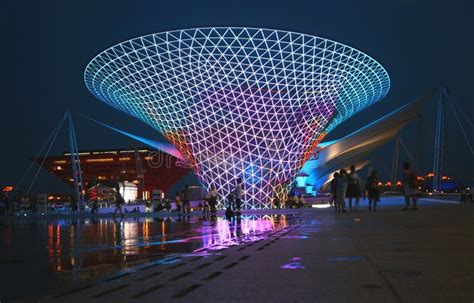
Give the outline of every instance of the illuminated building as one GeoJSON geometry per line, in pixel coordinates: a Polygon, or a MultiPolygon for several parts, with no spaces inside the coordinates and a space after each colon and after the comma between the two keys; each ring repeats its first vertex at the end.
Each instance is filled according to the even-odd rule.
{"type": "Polygon", "coordinates": [[[329,40],[309,35],[278,30],[243,28],[203,28],[164,32],[131,39],[107,49],[94,58],[86,68],[84,77],[87,88],[99,99],[115,108],[139,119],[161,132],[178,150],[182,158],[194,171],[206,188],[215,183],[221,196],[233,191],[237,178],[243,178],[245,188],[243,202],[245,208],[271,208],[271,198],[276,194],[283,194],[300,169],[327,133],[349,117],[384,97],[390,85],[388,74],[378,62],[354,48],[329,40]]]}
{"type": "MultiPolygon", "coordinates": [[[[155,189],[161,189],[167,194],[172,186],[182,178],[191,172],[190,169],[181,167],[177,165],[177,159],[167,154],[161,152],[143,148],[135,150],[131,149],[105,150],[89,151],[80,151],[79,154],[84,185],[84,190],[92,196],[97,195],[96,183],[103,183],[113,187],[119,185],[123,192],[123,183],[126,181],[134,183],[141,189],[139,193],[142,199],[151,199],[151,192],[155,189]],[[140,178],[137,172],[137,161],[139,159],[143,176],[142,186],[140,186],[140,178]]],[[[44,167],[65,182],[73,186],[71,162],[70,153],[66,152],[61,156],[46,157],[44,167]]],[[[134,193],[129,193],[128,189],[126,202],[131,199],[131,195],[137,195],[134,193]]],[[[38,162],[43,161],[40,158],[38,162]]]]}

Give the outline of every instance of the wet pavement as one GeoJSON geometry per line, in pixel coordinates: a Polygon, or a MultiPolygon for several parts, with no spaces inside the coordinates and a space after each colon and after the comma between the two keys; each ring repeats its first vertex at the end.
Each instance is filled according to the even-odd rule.
{"type": "Polygon", "coordinates": [[[40,295],[57,292],[58,289],[71,288],[108,275],[154,261],[177,262],[182,258],[192,256],[206,256],[231,246],[262,240],[268,233],[287,227],[290,221],[296,221],[295,217],[283,215],[245,215],[237,219],[228,220],[222,217],[201,216],[154,218],[96,219],[89,218],[57,220],[52,221],[42,220],[23,220],[4,222],[0,225],[1,236],[0,249],[0,266],[2,274],[2,286],[1,299],[8,299],[40,295]]]}
{"type": "Polygon", "coordinates": [[[243,215],[240,220],[197,216],[186,218],[128,218],[123,221],[110,219],[28,220],[0,221],[1,240],[0,245],[1,298],[2,303],[16,297],[26,302],[82,302],[86,301],[125,302],[136,299],[147,302],[176,300],[186,302],[260,302],[270,300],[274,302],[459,302],[470,301],[474,296],[474,266],[472,261],[474,237],[473,205],[460,206],[455,203],[423,200],[418,211],[400,212],[401,199],[391,198],[383,200],[376,214],[363,209],[358,213],[336,214],[330,209],[305,209],[268,215],[243,215]]]}

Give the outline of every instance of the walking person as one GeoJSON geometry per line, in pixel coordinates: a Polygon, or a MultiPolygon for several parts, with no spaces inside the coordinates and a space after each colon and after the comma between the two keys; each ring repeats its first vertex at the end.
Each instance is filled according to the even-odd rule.
{"type": "Polygon", "coordinates": [[[98,210],[98,204],[97,200],[93,200],[92,205],[91,212],[92,214],[96,214],[98,210]]]}
{"type": "Polygon", "coordinates": [[[211,213],[214,214],[216,211],[216,207],[217,203],[218,193],[216,188],[215,185],[212,184],[210,187],[209,196],[209,200],[208,200],[211,213]]]}
{"type": "Polygon", "coordinates": [[[359,205],[359,203],[361,195],[361,183],[362,183],[358,175],[355,170],[355,166],[353,164],[350,168],[350,173],[349,171],[348,178],[349,182],[347,192],[348,197],[349,209],[351,212],[355,210],[356,212],[359,205]],[[352,200],[355,199],[355,204],[353,208],[352,200]]]}
{"type": "Polygon", "coordinates": [[[203,215],[209,214],[210,212],[210,210],[209,197],[204,197],[202,203],[202,207],[201,207],[203,215]]]}
{"type": "Polygon", "coordinates": [[[463,185],[461,185],[460,196],[460,205],[464,205],[466,200],[468,200],[467,191],[466,187],[463,185]]]}
{"type": "Polygon", "coordinates": [[[121,218],[123,218],[122,205],[125,204],[125,200],[124,199],[120,193],[119,189],[117,187],[115,195],[115,207],[116,207],[113,214],[116,215],[117,211],[119,211],[121,216],[121,218]]]}
{"type": "Polygon", "coordinates": [[[300,208],[305,206],[305,200],[303,196],[301,195],[303,194],[299,194],[298,197],[297,207],[300,208]]]}
{"type": "Polygon", "coordinates": [[[237,214],[240,214],[241,210],[242,197],[243,193],[243,182],[241,178],[238,178],[236,184],[236,186],[234,190],[234,196],[235,206],[237,214]]]}
{"type": "Polygon", "coordinates": [[[181,215],[182,209],[182,202],[180,194],[180,192],[177,192],[176,195],[175,199],[176,207],[178,214],[179,215],[181,215]]]}
{"type": "Polygon", "coordinates": [[[344,213],[346,213],[345,206],[345,199],[349,181],[347,175],[347,173],[345,169],[341,169],[339,172],[339,177],[337,178],[336,185],[336,203],[338,204],[339,210],[343,212],[344,213]]]}
{"type": "Polygon", "coordinates": [[[190,190],[188,184],[185,184],[185,186],[183,190],[182,191],[183,209],[183,213],[187,213],[189,216],[190,210],[190,190]]]}
{"type": "Polygon", "coordinates": [[[273,205],[274,208],[279,209],[281,208],[281,203],[279,197],[275,194],[274,193],[274,197],[272,201],[273,205]]]}
{"type": "Polygon", "coordinates": [[[330,205],[334,204],[335,210],[337,213],[339,210],[339,208],[336,197],[336,193],[337,179],[339,178],[339,174],[340,173],[336,172],[333,174],[333,178],[330,182],[330,192],[331,196],[330,201],[330,205]]]}
{"type": "Polygon", "coordinates": [[[404,162],[403,165],[403,176],[402,180],[404,197],[405,199],[405,207],[401,211],[405,211],[409,209],[410,199],[412,200],[413,205],[411,209],[413,210],[417,210],[416,189],[416,176],[412,170],[411,171],[410,166],[408,162],[404,162]]]}
{"type": "Polygon", "coordinates": [[[228,194],[227,199],[227,205],[225,213],[226,218],[229,219],[234,215],[233,207],[234,201],[234,195],[232,192],[228,194]]]}
{"type": "Polygon", "coordinates": [[[77,214],[78,208],[77,202],[75,198],[75,196],[70,203],[70,207],[73,214],[77,214]]]}
{"type": "Polygon", "coordinates": [[[287,204],[289,208],[295,208],[297,205],[298,200],[296,196],[293,192],[290,192],[288,195],[287,200],[287,204]]]}
{"type": "Polygon", "coordinates": [[[369,203],[369,211],[372,211],[372,201],[373,203],[373,211],[376,211],[377,202],[381,201],[380,200],[380,196],[379,185],[378,186],[379,181],[376,170],[372,170],[371,173],[368,178],[365,187],[365,191],[366,189],[369,203]]]}

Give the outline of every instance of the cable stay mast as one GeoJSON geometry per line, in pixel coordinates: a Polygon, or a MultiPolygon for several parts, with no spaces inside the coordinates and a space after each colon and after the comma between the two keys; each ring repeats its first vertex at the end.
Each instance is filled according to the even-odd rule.
{"type": "Polygon", "coordinates": [[[76,200],[80,211],[83,211],[85,206],[84,203],[84,197],[83,182],[81,168],[76,136],[73,122],[71,113],[68,110],[66,113],[68,119],[69,125],[69,135],[70,149],[72,170],[76,200]]]}
{"type": "Polygon", "coordinates": [[[46,147],[47,145],[47,149],[45,154],[42,158],[41,162],[24,196],[28,196],[32,188],[41,169],[45,161],[48,156],[51,149],[61,129],[63,124],[67,117],[66,113],[60,121],[59,121],[57,125],[44,144],[34,161],[32,161],[32,162],[27,170],[19,182],[16,187],[18,188],[21,184],[28,173],[34,164],[35,163],[40,159],[40,156],[43,151],[46,147]]]}
{"type": "Polygon", "coordinates": [[[35,163],[38,163],[38,159],[39,160],[41,155],[45,149],[48,145],[48,143],[52,144],[51,140],[55,141],[52,139],[57,136],[57,134],[61,128],[63,122],[64,122],[65,118],[64,115],[63,117],[57,124],[47,139],[43,144],[40,150],[34,159],[30,164],[29,166],[20,179],[20,180],[16,185],[13,192],[14,193],[18,190],[35,163]]]}
{"type": "Polygon", "coordinates": [[[459,106],[451,97],[448,89],[446,85],[443,85],[439,94],[437,112],[435,134],[433,170],[434,174],[433,181],[433,190],[439,191],[441,188],[441,183],[443,171],[444,155],[444,135],[445,113],[446,104],[453,111],[453,115],[462,134],[472,156],[474,156],[474,150],[468,137],[468,133],[473,134],[474,130],[473,124],[459,106]],[[470,128],[469,133],[464,128],[461,120],[461,116],[467,122],[470,128]]]}
{"type": "Polygon", "coordinates": [[[444,139],[444,113],[445,97],[447,93],[446,86],[443,86],[440,93],[438,97],[437,113],[436,117],[435,132],[434,155],[433,170],[434,174],[433,179],[433,190],[440,190],[440,182],[442,173],[443,163],[444,139]]]}
{"type": "Polygon", "coordinates": [[[39,163],[39,166],[34,175],[32,180],[25,193],[25,197],[29,195],[41,170],[50,152],[63,125],[66,120],[69,125],[69,136],[70,148],[72,171],[74,183],[74,188],[77,204],[82,212],[84,208],[84,195],[82,174],[76,136],[72,116],[69,110],[65,112],[65,113],[45,142],[37,155],[25,172],[15,187],[15,192],[23,182],[35,163],[39,163]],[[46,150],[45,154],[41,156],[45,148],[46,150]],[[42,162],[39,162],[40,158],[42,162]]]}

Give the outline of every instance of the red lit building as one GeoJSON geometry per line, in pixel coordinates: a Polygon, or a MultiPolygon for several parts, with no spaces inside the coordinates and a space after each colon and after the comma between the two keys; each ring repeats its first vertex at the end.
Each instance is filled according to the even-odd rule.
{"type": "MultiPolygon", "coordinates": [[[[109,184],[126,181],[135,183],[139,190],[139,199],[150,199],[152,191],[156,189],[160,189],[167,193],[172,185],[185,176],[193,171],[191,169],[180,166],[176,158],[165,153],[144,148],[137,149],[100,150],[96,151],[80,151],[79,155],[84,188],[85,192],[90,188],[100,183],[109,184]]],[[[71,156],[69,152],[65,152],[62,156],[52,156],[45,159],[44,168],[72,186],[74,186],[74,181],[72,177],[71,156]]],[[[40,158],[38,162],[43,161],[40,158]]]]}

